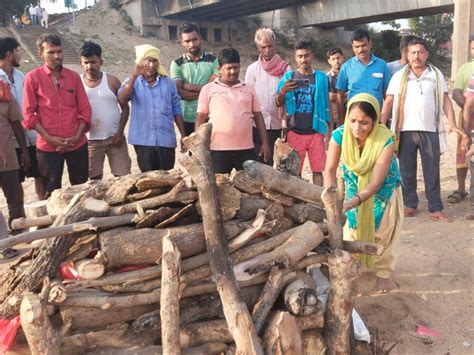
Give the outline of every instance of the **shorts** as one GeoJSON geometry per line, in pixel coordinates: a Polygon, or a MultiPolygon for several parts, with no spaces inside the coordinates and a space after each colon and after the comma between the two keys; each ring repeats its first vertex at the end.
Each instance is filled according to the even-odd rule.
{"type": "Polygon", "coordinates": [[[299,174],[301,175],[306,155],[307,152],[311,170],[314,173],[320,173],[324,171],[326,159],[326,150],[324,138],[324,135],[317,133],[304,135],[296,133],[292,131],[288,131],[287,138],[288,144],[300,155],[299,174]]]}
{"type": "MultiPolygon", "coordinates": [[[[38,178],[42,177],[39,170],[37,157],[36,155],[37,151],[35,146],[27,146],[30,159],[30,167],[26,172],[21,166],[18,172],[19,181],[20,183],[24,182],[26,177],[31,177],[38,178]]],[[[16,152],[18,159],[19,164],[21,161],[21,148],[16,148],[16,152]]]]}
{"type": "Polygon", "coordinates": [[[131,173],[131,159],[128,152],[127,140],[123,139],[122,144],[118,147],[113,146],[110,144],[111,138],[103,140],[89,140],[88,144],[89,164],[89,178],[92,179],[99,177],[103,175],[103,171],[105,156],[107,156],[111,171],[114,176],[123,176],[131,173]]]}
{"type": "Polygon", "coordinates": [[[237,170],[243,170],[243,163],[247,160],[257,160],[257,155],[254,148],[250,149],[244,150],[239,150],[221,151],[211,150],[211,155],[213,163],[214,173],[224,174],[229,173],[235,168],[237,170]]]}

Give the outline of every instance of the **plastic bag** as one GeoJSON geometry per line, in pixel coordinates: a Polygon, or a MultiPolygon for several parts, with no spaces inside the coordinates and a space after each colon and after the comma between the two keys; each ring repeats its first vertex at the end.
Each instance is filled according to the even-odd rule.
{"type": "Polygon", "coordinates": [[[8,350],[16,337],[17,331],[20,325],[20,318],[21,317],[17,316],[11,320],[4,319],[0,319],[0,355],[4,355],[8,350]]]}

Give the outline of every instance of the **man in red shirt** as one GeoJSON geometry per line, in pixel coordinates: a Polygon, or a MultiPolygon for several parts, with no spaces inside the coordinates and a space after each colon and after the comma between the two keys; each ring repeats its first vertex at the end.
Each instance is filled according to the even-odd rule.
{"type": "Polygon", "coordinates": [[[30,130],[35,129],[39,135],[37,141],[37,158],[47,198],[53,190],[61,188],[61,184],[64,162],[67,164],[71,186],[86,182],[88,177],[88,153],[86,131],[90,129],[91,119],[91,108],[81,80],[78,74],[62,66],[63,58],[61,39],[55,34],[45,33],[38,38],[37,43],[40,55],[43,59],[45,64],[27,74],[24,81],[24,101],[23,110],[24,118],[23,125],[30,130]]]}

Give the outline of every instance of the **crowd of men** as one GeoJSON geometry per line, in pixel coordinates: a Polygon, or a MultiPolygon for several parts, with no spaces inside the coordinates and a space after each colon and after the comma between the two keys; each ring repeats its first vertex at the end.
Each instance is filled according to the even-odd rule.
{"type": "MultiPolygon", "coordinates": [[[[465,198],[466,154],[470,144],[472,109],[466,109],[468,86],[469,77],[473,75],[474,62],[469,62],[460,71],[462,78],[456,80],[454,98],[465,114],[456,122],[446,82],[441,72],[428,61],[429,51],[427,42],[416,36],[403,37],[400,45],[401,59],[390,64],[372,54],[370,34],[361,28],[352,33],[353,57],[344,62],[344,54],[340,48],[333,48],[326,53],[330,70],[327,74],[313,68],[314,54],[310,41],[300,41],[294,49],[296,68],[292,69],[289,62],[279,56],[274,32],[266,27],[256,31],[255,40],[259,53],[259,58],[246,69],[245,80],[240,80],[240,56],[235,48],[225,48],[216,56],[203,50],[200,32],[196,25],[187,22],[180,27],[179,34],[185,53],[171,63],[169,75],[161,64],[159,49],[150,45],[136,45],[136,61],[131,73],[123,82],[102,70],[102,49],[98,44],[88,41],[80,48],[81,75],[64,67],[61,39],[55,34],[42,34],[37,41],[38,50],[45,64],[24,75],[17,69],[20,64],[19,43],[11,37],[0,38],[0,182],[9,208],[9,222],[24,215],[22,181],[27,177],[34,177],[38,199],[44,199],[60,188],[65,164],[72,185],[103,177],[103,167],[106,156],[114,177],[130,174],[131,161],[124,132],[129,118],[128,143],[133,145],[141,172],[174,168],[177,143],[176,126],[182,139],[208,120],[213,124],[210,147],[215,173],[230,173],[233,169],[240,170],[245,160],[256,160],[273,165],[273,147],[277,138],[282,137],[301,157],[299,172],[301,176],[305,157],[309,162],[313,183],[322,185],[327,143],[333,129],[345,122],[347,100],[359,93],[373,94],[383,108],[380,120],[395,132],[399,144],[398,153],[403,183],[406,216],[414,216],[418,211],[417,180],[417,152],[420,152],[430,218],[440,221],[452,221],[444,213],[440,193],[440,155],[446,148],[446,130],[440,113],[446,113],[451,130],[459,134],[459,151],[464,164],[459,176],[459,189],[452,194],[455,203],[465,198]]],[[[2,251],[4,257],[15,257],[16,250],[10,249],[2,251]]],[[[471,53],[474,59],[474,39],[471,43],[471,53]]]]}

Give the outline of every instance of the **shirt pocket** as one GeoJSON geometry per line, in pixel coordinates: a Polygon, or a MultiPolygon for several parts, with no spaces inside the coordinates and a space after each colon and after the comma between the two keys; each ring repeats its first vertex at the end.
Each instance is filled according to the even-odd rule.
{"type": "Polygon", "coordinates": [[[241,90],[238,94],[237,96],[238,104],[239,102],[239,107],[245,110],[249,110],[252,111],[252,105],[254,97],[253,96],[250,92],[241,90]]]}
{"type": "Polygon", "coordinates": [[[378,91],[382,90],[383,78],[383,73],[375,72],[371,74],[369,85],[369,88],[375,91],[378,91]]]}
{"type": "Polygon", "coordinates": [[[73,89],[65,89],[60,91],[60,95],[61,99],[64,104],[65,105],[69,107],[75,107],[76,105],[76,99],[75,90],[73,89]]]}

